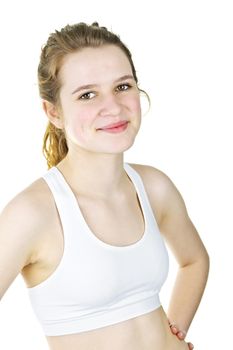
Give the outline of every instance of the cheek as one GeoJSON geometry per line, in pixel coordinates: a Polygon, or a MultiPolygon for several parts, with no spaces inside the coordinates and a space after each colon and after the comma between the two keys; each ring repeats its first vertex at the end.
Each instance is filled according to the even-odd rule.
{"type": "Polygon", "coordinates": [[[90,117],[90,111],[84,106],[80,106],[75,104],[71,105],[69,110],[66,110],[66,114],[67,126],[68,124],[71,126],[81,127],[87,123],[89,121],[90,117]]]}
{"type": "Polygon", "coordinates": [[[141,106],[140,99],[138,95],[134,96],[133,96],[129,98],[128,99],[128,103],[127,103],[130,109],[135,113],[140,114],[141,112],[141,106]]]}
{"type": "Polygon", "coordinates": [[[85,132],[85,137],[87,136],[86,133],[90,129],[92,124],[93,116],[90,110],[87,111],[86,109],[81,109],[79,110],[75,109],[70,113],[68,118],[66,118],[66,124],[65,129],[66,127],[67,134],[78,137],[81,141],[83,139],[83,135],[85,132]]]}
{"type": "Polygon", "coordinates": [[[141,113],[141,103],[139,98],[135,100],[134,103],[134,109],[138,111],[138,113],[142,114],[141,113]]]}

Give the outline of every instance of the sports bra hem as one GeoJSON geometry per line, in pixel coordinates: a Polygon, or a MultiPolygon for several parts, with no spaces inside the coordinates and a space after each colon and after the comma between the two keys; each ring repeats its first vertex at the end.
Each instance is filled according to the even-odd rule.
{"type": "Polygon", "coordinates": [[[89,317],[81,319],[77,317],[74,317],[71,322],[70,319],[66,324],[64,321],[62,322],[50,325],[43,323],[43,329],[46,336],[59,336],[72,334],[84,332],[93,330],[109,326],[140,316],[158,309],[161,305],[158,293],[156,293],[143,300],[138,301],[129,305],[128,304],[118,309],[106,309],[106,313],[102,313],[98,315],[94,315],[91,319],[89,317]]]}

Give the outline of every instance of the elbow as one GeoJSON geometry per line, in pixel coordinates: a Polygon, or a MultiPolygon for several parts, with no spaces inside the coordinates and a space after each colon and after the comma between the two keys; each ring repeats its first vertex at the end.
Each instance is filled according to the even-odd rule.
{"type": "Polygon", "coordinates": [[[187,263],[179,267],[185,268],[183,267],[197,267],[201,274],[201,272],[206,274],[207,275],[209,274],[210,264],[210,258],[208,252],[205,250],[195,258],[187,263]]]}
{"type": "Polygon", "coordinates": [[[201,259],[208,269],[209,271],[210,263],[210,257],[206,249],[205,249],[201,258],[201,259]]]}
{"type": "Polygon", "coordinates": [[[204,246],[202,250],[201,248],[201,252],[198,256],[196,260],[196,262],[201,264],[206,267],[207,270],[209,270],[210,264],[210,258],[208,253],[205,247],[204,246]]]}
{"type": "Polygon", "coordinates": [[[210,265],[210,258],[208,253],[206,251],[205,263],[207,271],[207,275],[209,273],[210,265]]]}
{"type": "Polygon", "coordinates": [[[206,250],[199,259],[198,259],[196,263],[199,265],[199,269],[200,273],[201,273],[206,276],[206,280],[208,278],[210,266],[210,259],[209,255],[206,250]]]}

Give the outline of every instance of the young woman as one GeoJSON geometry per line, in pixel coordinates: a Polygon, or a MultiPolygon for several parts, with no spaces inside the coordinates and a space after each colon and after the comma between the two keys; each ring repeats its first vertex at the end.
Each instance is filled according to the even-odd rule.
{"type": "Polygon", "coordinates": [[[163,172],[151,166],[124,163],[124,152],[132,146],[141,124],[140,92],[136,72],[130,52],[118,36],[95,23],[89,26],[83,22],[62,29],[51,34],[42,50],[38,71],[39,90],[49,122],[45,135],[43,148],[48,164],[47,172],[12,199],[2,211],[0,219],[0,294],[1,298],[17,274],[21,272],[27,285],[32,305],[46,335],[50,349],[55,350],[173,350],[192,349],[193,345],[184,340],[200,301],[206,284],[209,266],[208,254],[197,232],[188,215],[183,199],[173,183],[163,172]],[[167,315],[160,303],[159,292],[168,274],[168,257],[164,239],[172,249],[179,265],[179,269],[167,315]]]}

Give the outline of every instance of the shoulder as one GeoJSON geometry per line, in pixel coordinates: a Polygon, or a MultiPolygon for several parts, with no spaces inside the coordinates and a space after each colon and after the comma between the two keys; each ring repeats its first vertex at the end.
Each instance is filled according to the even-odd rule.
{"type": "Polygon", "coordinates": [[[42,178],[39,178],[33,182],[12,198],[7,204],[3,210],[2,214],[7,214],[14,215],[15,218],[19,217],[24,218],[24,214],[25,214],[29,222],[36,220],[42,216],[40,215],[46,213],[47,201],[49,197],[49,192],[48,187],[45,182],[42,178]]]}
{"type": "Polygon", "coordinates": [[[159,187],[162,185],[167,186],[172,184],[171,180],[164,172],[159,169],[149,165],[146,165],[134,163],[129,163],[130,166],[133,167],[136,172],[138,172],[141,177],[148,182],[148,185],[152,185],[154,187],[155,185],[159,185],[159,187]]]}
{"type": "Polygon", "coordinates": [[[7,237],[11,240],[12,244],[20,241],[20,240],[29,246],[29,244],[33,254],[33,250],[40,238],[44,228],[49,221],[51,210],[51,199],[48,187],[43,179],[39,178],[13,197],[6,205],[0,213],[0,221],[1,235],[7,237]]]}
{"type": "Polygon", "coordinates": [[[159,221],[161,222],[164,217],[171,211],[172,207],[176,206],[182,207],[182,212],[186,211],[185,204],[181,195],[175,184],[167,174],[161,170],[152,166],[148,165],[129,163],[129,164],[140,176],[142,180],[149,198],[150,202],[152,206],[159,214],[159,221]]]}
{"type": "Polygon", "coordinates": [[[51,221],[50,216],[52,209],[48,210],[51,205],[51,200],[49,201],[49,192],[46,188],[46,184],[43,183],[43,179],[38,179],[33,183],[19,193],[9,201],[0,213],[0,281],[0,299],[17,275],[27,267],[35,266],[39,260],[39,256],[38,252],[41,251],[42,242],[46,241],[46,228],[51,226],[47,225],[51,221]]]}
{"type": "Polygon", "coordinates": [[[161,195],[162,197],[171,191],[177,190],[173,182],[169,176],[159,169],[149,165],[146,165],[130,163],[129,165],[133,167],[143,180],[144,184],[149,191],[156,194],[160,199],[161,195]]]}

